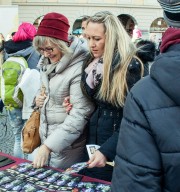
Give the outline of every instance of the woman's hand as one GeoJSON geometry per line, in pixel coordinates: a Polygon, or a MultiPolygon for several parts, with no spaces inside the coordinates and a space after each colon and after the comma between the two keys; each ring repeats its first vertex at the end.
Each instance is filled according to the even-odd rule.
{"type": "Polygon", "coordinates": [[[33,167],[35,168],[39,168],[44,166],[48,160],[49,156],[49,155],[51,151],[46,145],[41,145],[40,148],[39,148],[37,153],[33,162],[33,167]]]}
{"type": "Polygon", "coordinates": [[[47,96],[44,94],[43,96],[41,95],[37,96],[35,100],[36,104],[37,107],[42,108],[45,100],[47,96]]]}
{"type": "Polygon", "coordinates": [[[68,96],[67,98],[66,96],[63,102],[63,106],[65,109],[67,114],[69,114],[69,113],[72,108],[72,104],[70,102],[70,97],[68,96]]]}
{"type": "Polygon", "coordinates": [[[89,161],[87,162],[88,164],[88,168],[99,167],[104,167],[106,165],[107,159],[98,149],[93,155],[89,161]]]}

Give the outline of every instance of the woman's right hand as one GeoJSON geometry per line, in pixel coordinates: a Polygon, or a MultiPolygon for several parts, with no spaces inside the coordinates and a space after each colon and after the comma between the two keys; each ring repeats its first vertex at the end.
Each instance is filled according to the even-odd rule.
{"type": "Polygon", "coordinates": [[[88,168],[99,167],[104,167],[106,165],[107,159],[103,153],[102,153],[98,150],[97,150],[90,159],[87,163],[88,164],[88,168]]]}
{"type": "Polygon", "coordinates": [[[67,114],[69,114],[69,113],[72,108],[72,104],[70,102],[70,97],[68,96],[67,98],[66,96],[63,102],[63,104],[62,104],[65,109],[67,114]]]}
{"type": "Polygon", "coordinates": [[[36,155],[33,161],[33,167],[35,168],[39,168],[44,166],[48,160],[49,156],[49,155],[51,152],[51,151],[47,146],[43,144],[43,145],[40,146],[36,155]]]}
{"type": "Polygon", "coordinates": [[[43,95],[38,95],[40,96],[37,96],[35,100],[36,104],[37,107],[42,108],[45,100],[47,96],[45,95],[41,96],[43,95]]]}

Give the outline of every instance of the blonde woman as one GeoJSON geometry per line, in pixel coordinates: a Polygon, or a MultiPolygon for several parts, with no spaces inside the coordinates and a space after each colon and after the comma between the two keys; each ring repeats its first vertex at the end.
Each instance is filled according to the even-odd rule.
{"type": "MultiPolygon", "coordinates": [[[[143,68],[141,63],[136,56],[136,48],[117,17],[110,13],[105,11],[106,12],[98,12],[87,21],[86,36],[89,44],[90,52],[91,52],[84,63],[82,71],[81,85],[84,95],[92,100],[96,106],[96,109],[93,113],[88,124],[89,128],[88,139],[87,143],[101,146],[89,160],[86,153],[84,161],[88,161],[89,167],[78,173],[105,180],[111,181],[113,167],[105,163],[108,161],[114,161],[119,131],[119,126],[122,118],[123,108],[128,91],[141,77],[143,73],[143,68]]],[[[74,106],[66,101],[67,111],[70,111],[74,106]]]]}

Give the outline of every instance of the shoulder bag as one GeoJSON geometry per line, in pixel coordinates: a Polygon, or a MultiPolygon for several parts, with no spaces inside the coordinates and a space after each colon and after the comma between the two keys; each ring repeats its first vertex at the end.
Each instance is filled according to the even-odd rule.
{"type": "MultiPolygon", "coordinates": [[[[23,152],[28,154],[33,152],[39,145],[40,147],[41,142],[40,135],[39,135],[40,117],[40,112],[38,108],[34,108],[34,109],[30,117],[25,124],[22,131],[22,148],[23,152]]],[[[43,86],[42,88],[41,95],[44,95],[45,91],[45,87],[43,86]]]]}

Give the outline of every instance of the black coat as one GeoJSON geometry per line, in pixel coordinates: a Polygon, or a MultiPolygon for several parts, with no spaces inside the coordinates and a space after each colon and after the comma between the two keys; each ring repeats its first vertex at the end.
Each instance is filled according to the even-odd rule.
{"type": "Polygon", "coordinates": [[[180,181],[179,183],[180,174],[180,96],[180,44],[177,44],[170,47],[167,52],[159,55],[152,66],[150,75],[137,83],[132,89],[126,100],[124,110],[124,114],[120,130],[119,139],[117,147],[117,153],[113,175],[112,184],[112,192],[125,192],[129,191],[144,192],[180,192],[180,181]]]}
{"type": "MultiPolygon", "coordinates": [[[[89,123],[88,144],[96,144],[101,146],[99,150],[106,156],[108,160],[112,161],[114,160],[116,151],[115,151],[117,143],[119,131],[119,126],[122,118],[122,114],[123,108],[121,107],[116,107],[111,104],[98,99],[96,97],[101,85],[97,86],[94,90],[90,89],[88,85],[86,83],[86,74],[84,70],[93,59],[91,56],[88,59],[88,61],[84,63],[82,75],[82,88],[85,95],[91,99],[95,103],[96,107],[96,109],[90,119],[89,123]]],[[[129,66],[128,70],[128,74],[127,78],[129,90],[141,77],[140,76],[140,65],[138,61],[134,60],[133,60],[129,66]]],[[[113,60],[112,67],[112,74],[113,76],[113,71],[115,67],[119,61],[119,56],[115,55],[113,60]]]]}
{"type": "MultiPolygon", "coordinates": [[[[84,63],[82,70],[82,80],[81,84],[84,94],[94,102],[96,106],[96,108],[91,117],[88,124],[88,137],[87,144],[93,144],[100,145],[99,151],[106,156],[108,161],[113,161],[115,157],[118,138],[119,132],[119,126],[121,122],[123,107],[116,107],[111,104],[98,99],[96,97],[100,88],[101,83],[93,90],[89,88],[89,87],[86,83],[86,74],[84,70],[93,59],[90,55],[89,58],[84,63]]],[[[104,166],[106,167],[99,168],[95,167],[90,169],[84,169],[78,173],[85,175],[96,178],[104,180],[111,181],[112,175],[113,167],[109,165],[104,166]]],[[[140,64],[137,60],[133,59],[128,68],[127,77],[127,81],[129,89],[141,78],[140,73],[140,64]]],[[[115,68],[120,59],[119,55],[115,54],[113,60],[111,68],[112,75],[115,68]]],[[[87,152],[85,156],[85,162],[88,158],[87,152]]]]}

